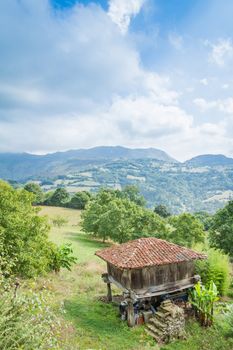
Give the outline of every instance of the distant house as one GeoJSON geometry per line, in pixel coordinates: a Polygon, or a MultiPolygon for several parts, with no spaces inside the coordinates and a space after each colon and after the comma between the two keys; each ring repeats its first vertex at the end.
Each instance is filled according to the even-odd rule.
{"type": "Polygon", "coordinates": [[[96,252],[96,255],[107,262],[107,273],[102,276],[108,287],[108,298],[110,302],[112,298],[111,293],[111,283],[113,283],[124,292],[127,297],[129,306],[128,315],[128,321],[129,325],[133,325],[133,315],[129,314],[134,310],[130,306],[135,300],[158,297],[166,294],[170,294],[193,287],[197,281],[199,276],[195,276],[195,268],[194,261],[198,259],[205,259],[206,255],[194,251],[163,240],[151,237],[152,238],[143,238],[131,241],[120,245],[116,245],[96,252]]]}

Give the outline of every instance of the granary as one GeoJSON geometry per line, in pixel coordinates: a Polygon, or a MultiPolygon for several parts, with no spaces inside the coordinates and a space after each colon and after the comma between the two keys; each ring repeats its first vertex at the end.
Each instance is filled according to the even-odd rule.
{"type": "Polygon", "coordinates": [[[96,252],[96,255],[107,262],[107,273],[102,275],[104,282],[107,283],[108,295],[108,300],[112,301],[111,288],[111,282],[123,291],[123,295],[127,298],[128,312],[127,311],[128,323],[130,326],[134,325],[133,304],[136,300],[149,300],[152,298],[158,300],[165,295],[171,295],[175,293],[189,289],[198,281],[199,276],[195,275],[195,260],[200,259],[206,259],[205,255],[184,247],[156,238],[151,237],[138,239],[104,249],[96,252]]]}

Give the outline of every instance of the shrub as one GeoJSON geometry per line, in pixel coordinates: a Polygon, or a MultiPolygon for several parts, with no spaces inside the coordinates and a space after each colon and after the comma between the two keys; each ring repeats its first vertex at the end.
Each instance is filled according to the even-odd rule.
{"type": "Polygon", "coordinates": [[[233,304],[231,304],[228,309],[224,314],[225,318],[224,316],[225,323],[226,321],[228,328],[227,326],[227,330],[226,332],[227,336],[232,337],[233,339],[233,304]]]}
{"type": "Polygon", "coordinates": [[[90,200],[91,199],[91,195],[90,193],[86,191],[81,191],[83,192],[78,192],[74,194],[67,206],[71,208],[75,209],[84,210],[87,204],[90,200]]]}
{"type": "Polygon", "coordinates": [[[196,264],[196,271],[201,277],[202,281],[204,285],[209,286],[212,280],[214,282],[221,296],[225,295],[228,289],[229,285],[230,267],[229,257],[218,250],[212,248],[207,251],[208,258],[206,260],[198,261],[196,264]]]}
{"type": "Polygon", "coordinates": [[[0,312],[1,316],[0,321],[0,349],[14,350],[19,349],[23,349],[27,350],[34,349],[59,349],[58,338],[56,333],[60,327],[58,322],[54,314],[48,306],[42,294],[22,295],[13,297],[12,292],[7,291],[1,292],[0,307],[0,312]]]}
{"type": "Polygon", "coordinates": [[[69,270],[71,270],[71,268],[72,264],[76,263],[77,259],[73,256],[73,251],[71,247],[71,244],[66,244],[59,247],[54,246],[54,248],[51,252],[51,259],[50,264],[51,270],[55,271],[57,273],[59,272],[61,268],[65,268],[69,270]]]}
{"type": "Polygon", "coordinates": [[[34,208],[32,204],[34,197],[32,194],[24,190],[15,190],[9,185],[3,182],[0,182],[0,265],[1,263],[0,269],[7,272],[7,274],[15,274],[20,275],[23,277],[32,277],[48,271],[49,259],[49,255],[48,255],[50,244],[48,237],[49,227],[47,219],[38,215],[39,208],[34,208]]]}
{"type": "Polygon", "coordinates": [[[58,215],[56,216],[52,219],[52,221],[53,225],[60,228],[61,227],[67,224],[68,222],[69,221],[65,218],[59,215],[58,215]]]}
{"type": "Polygon", "coordinates": [[[197,318],[202,326],[210,326],[213,322],[213,308],[214,304],[218,299],[218,291],[216,285],[211,281],[208,288],[204,286],[199,282],[196,284],[190,294],[190,300],[195,309],[197,318]]]}

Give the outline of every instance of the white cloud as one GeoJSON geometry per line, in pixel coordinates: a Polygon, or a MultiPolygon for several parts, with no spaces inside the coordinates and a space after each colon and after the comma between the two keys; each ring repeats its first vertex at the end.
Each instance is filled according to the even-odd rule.
{"type": "Polygon", "coordinates": [[[232,40],[229,38],[225,39],[219,39],[216,43],[212,43],[208,41],[207,40],[206,44],[211,47],[211,52],[209,55],[209,61],[218,65],[219,66],[224,66],[228,60],[233,58],[233,49],[232,40]]]}
{"type": "MultiPolygon", "coordinates": [[[[143,67],[139,52],[129,41],[127,35],[123,35],[110,17],[101,7],[94,5],[84,6],[78,5],[61,15],[52,11],[47,0],[24,0],[18,1],[10,0],[6,2],[0,2],[0,21],[3,28],[0,32],[0,45],[2,49],[0,59],[0,151],[17,151],[44,152],[100,145],[116,145],[152,147],[162,148],[176,157],[183,159],[204,152],[227,152],[233,148],[231,137],[225,136],[233,126],[233,122],[223,123],[197,123],[191,112],[187,113],[181,100],[186,98],[178,88],[174,89],[170,78],[143,67]]],[[[140,10],[143,2],[124,2],[118,19],[127,25],[130,18],[140,10]]],[[[196,98],[195,104],[206,110],[216,107],[216,102],[196,98]]],[[[220,103],[224,111],[230,111],[232,107],[230,100],[220,103]]],[[[193,89],[189,91],[191,99],[195,98],[193,89]]],[[[205,76],[203,72],[196,82],[205,76]]]]}
{"type": "Polygon", "coordinates": [[[232,114],[233,116],[233,99],[232,97],[228,97],[230,98],[222,99],[207,101],[206,99],[202,98],[197,98],[193,100],[194,104],[198,107],[199,107],[202,112],[209,111],[207,110],[215,109],[219,111],[227,114],[232,114]]]}
{"type": "Polygon", "coordinates": [[[142,7],[145,2],[145,0],[109,0],[109,8],[108,13],[113,22],[117,24],[123,34],[125,34],[127,31],[130,24],[131,18],[137,15],[140,11],[142,7]]]}

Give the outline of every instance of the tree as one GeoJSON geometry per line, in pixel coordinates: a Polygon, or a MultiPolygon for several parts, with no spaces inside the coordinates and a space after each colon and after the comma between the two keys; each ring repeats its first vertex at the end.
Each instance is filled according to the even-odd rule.
{"type": "Polygon", "coordinates": [[[45,204],[53,206],[62,206],[60,207],[66,206],[69,201],[69,195],[66,189],[64,188],[57,188],[53,193],[45,202],[45,204]]]}
{"type": "Polygon", "coordinates": [[[38,215],[39,209],[31,206],[34,199],[33,195],[27,191],[23,190],[15,190],[9,185],[1,181],[0,184],[0,268],[6,275],[17,274],[23,276],[31,277],[39,274],[48,271],[49,261],[49,250],[51,246],[48,237],[49,226],[46,218],[38,215]]]}
{"type": "Polygon", "coordinates": [[[154,208],[154,212],[158,214],[160,216],[164,218],[166,218],[172,215],[170,214],[172,213],[170,213],[165,205],[160,205],[162,204],[158,205],[154,208]]]}
{"type": "Polygon", "coordinates": [[[150,236],[165,237],[167,232],[167,228],[165,223],[158,215],[147,209],[140,207],[135,202],[125,198],[119,198],[115,192],[101,190],[96,196],[88,205],[82,216],[82,227],[85,232],[94,234],[94,235],[103,239],[104,240],[110,238],[115,241],[121,243],[136,238],[144,236],[150,236]]]}
{"type": "Polygon", "coordinates": [[[7,183],[0,181],[0,275],[7,277],[14,275],[22,277],[33,277],[47,272],[51,270],[52,266],[51,262],[53,258],[53,253],[60,252],[59,248],[53,243],[49,241],[48,236],[49,228],[47,217],[38,216],[40,209],[32,206],[34,195],[23,189],[14,189],[7,183]]]}
{"type": "Polygon", "coordinates": [[[210,243],[212,247],[215,247],[221,249],[227,254],[233,256],[233,201],[230,201],[224,208],[219,210],[213,217],[212,223],[210,231],[210,243]]]}
{"type": "Polygon", "coordinates": [[[34,199],[33,204],[39,204],[43,202],[43,198],[44,198],[43,192],[40,186],[36,183],[30,182],[32,183],[27,183],[24,187],[25,190],[29,192],[34,194],[35,198],[34,199]]]}
{"type": "Polygon", "coordinates": [[[201,221],[204,226],[205,231],[208,231],[210,229],[212,222],[212,215],[211,215],[208,213],[204,211],[202,211],[194,213],[194,216],[201,221]]]}
{"type": "Polygon", "coordinates": [[[146,202],[145,198],[141,195],[139,190],[137,186],[133,185],[128,185],[124,187],[121,193],[122,194],[122,198],[124,198],[128,199],[133,202],[140,206],[144,207],[146,203],[146,202]]]}
{"type": "Polygon", "coordinates": [[[85,207],[91,198],[91,194],[90,193],[86,191],[81,191],[83,192],[78,192],[74,194],[70,201],[68,205],[70,208],[82,210],[86,208],[85,207]]]}
{"type": "Polygon", "coordinates": [[[172,225],[173,229],[169,236],[169,240],[177,244],[183,245],[188,247],[192,247],[195,243],[203,242],[205,237],[204,228],[201,222],[194,216],[188,213],[184,213],[177,216],[173,216],[169,218],[169,223],[172,225]]]}

